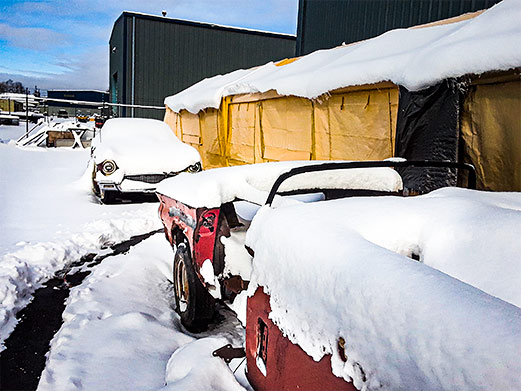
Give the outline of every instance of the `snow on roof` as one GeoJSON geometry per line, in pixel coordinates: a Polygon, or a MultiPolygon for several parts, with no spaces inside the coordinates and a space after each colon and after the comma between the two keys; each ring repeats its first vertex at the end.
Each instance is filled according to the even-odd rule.
{"type": "Polygon", "coordinates": [[[30,94],[27,95],[22,93],[4,93],[0,94],[0,99],[8,99],[19,102],[24,103],[26,102],[26,98],[28,99],[29,103],[35,103],[36,98],[34,95],[30,94]]]}
{"type": "Polygon", "coordinates": [[[254,266],[249,291],[251,296],[259,285],[270,294],[271,318],[291,341],[298,344],[317,361],[325,354],[332,354],[332,369],[336,375],[353,380],[359,390],[429,390],[521,389],[521,291],[519,284],[521,273],[519,258],[521,251],[521,193],[492,193],[452,188],[444,188],[419,197],[359,197],[272,209],[265,206],[256,215],[247,234],[246,244],[255,251],[254,266]],[[339,358],[337,343],[340,336],[345,339],[346,364],[339,358]],[[413,253],[419,254],[420,262],[408,258],[413,253]]]}
{"type": "Polygon", "coordinates": [[[521,25],[518,18],[521,13],[521,2],[517,0],[504,0],[476,17],[455,23],[417,28],[392,30],[377,37],[354,44],[314,52],[284,66],[277,66],[272,62],[256,68],[238,71],[204,80],[175,95],[165,98],[165,104],[176,113],[184,109],[193,113],[209,107],[218,108],[222,97],[238,94],[264,92],[275,90],[278,94],[314,98],[333,90],[354,85],[361,85],[389,81],[412,90],[418,90],[449,77],[457,77],[467,74],[479,74],[489,71],[507,70],[521,66],[521,51],[518,46],[521,41],[521,25]]]}
{"type": "MultiPolygon", "coordinates": [[[[275,181],[282,173],[299,166],[322,164],[324,161],[288,161],[284,162],[272,162],[212,169],[194,174],[187,174],[183,173],[175,177],[164,180],[159,184],[156,191],[193,207],[219,207],[221,204],[239,199],[246,200],[260,205],[264,204],[275,181]]],[[[279,191],[286,191],[300,189],[339,188],[352,189],[363,189],[389,191],[399,191],[402,187],[402,181],[400,175],[391,168],[369,168],[367,169],[348,169],[314,173],[308,173],[292,177],[282,184],[279,191]]],[[[279,198],[278,203],[283,202],[279,198]]]]}

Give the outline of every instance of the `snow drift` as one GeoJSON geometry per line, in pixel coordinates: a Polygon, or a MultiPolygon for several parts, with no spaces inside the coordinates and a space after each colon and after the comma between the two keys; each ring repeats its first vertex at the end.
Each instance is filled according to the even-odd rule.
{"type": "Polygon", "coordinates": [[[407,198],[394,197],[354,198],[276,208],[263,207],[255,216],[245,241],[255,252],[253,273],[249,289],[250,296],[261,285],[270,296],[271,318],[291,341],[299,345],[317,361],[325,354],[332,354],[332,372],[354,382],[357,388],[365,390],[452,390],[521,389],[521,292],[519,288],[521,277],[521,196],[516,193],[489,193],[460,189],[442,189],[423,196],[407,198]],[[345,339],[346,364],[340,359],[336,343],[340,337],[345,339]],[[419,262],[409,258],[418,254],[419,262]]]}

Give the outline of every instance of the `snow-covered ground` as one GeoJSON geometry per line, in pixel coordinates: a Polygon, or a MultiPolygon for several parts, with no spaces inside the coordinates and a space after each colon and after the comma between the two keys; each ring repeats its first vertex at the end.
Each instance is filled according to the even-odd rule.
{"type": "MultiPolygon", "coordinates": [[[[244,329],[231,313],[223,310],[222,320],[204,335],[192,336],[183,330],[178,316],[172,308],[171,271],[173,252],[163,234],[156,234],[124,254],[105,258],[83,283],[72,290],[63,315],[64,323],[52,342],[45,369],[40,380],[39,390],[131,390],[243,390],[250,389],[244,375],[244,362],[234,375],[231,370],[239,366],[241,360],[233,360],[229,367],[220,359],[212,356],[210,352],[230,342],[240,347],[244,339],[244,329]]],[[[101,253],[106,246],[162,227],[157,212],[158,203],[102,205],[91,195],[88,166],[89,151],[64,148],[19,148],[12,142],[26,131],[23,124],[15,127],[0,126],[0,165],[0,221],[2,234],[0,240],[0,343],[4,342],[16,325],[16,313],[30,302],[34,291],[63,267],[89,253],[101,253]]]]}
{"type": "MultiPolygon", "coordinates": [[[[104,260],[82,284],[72,290],[63,316],[65,322],[53,340],[46,367],[42,375],[38,390],[45,391],[81,389],[86,390],[148,390],[181,391],[198,390],[233,391],[244,390],[222,359],[211,356],[213,351],[229,343],[238,346],[242,345],[244,330],[237,320],[229,318],[209,332],[210,336],[197,339],[183,331],[179,318],[172,308],[173,294],[170,279],[172,275],[172,250],[161,232],[130,250],[129,254],[116,256],[104,260]]],[[[236,359],[229,365],[234,368],[242,361],[236,359]]],[[[242,366],[237,373],[244,374],[242,366]]]]}
{"type": "Polygon", "coordinates": [[[0,126],[0,135],[8,135],[5,140],[10,144],[0,143],[0,219],[1,223],[0,250],[0,336],[0,346],[15,326],[15,314],[28,303],[34,290],[69,262],[78,260],[81,256],[133,236],[160,228],[156,204],[102,206],[91,194],[87,166],[89,150],[29,148],[18,148],[12,141],[25,132],[24,124],[17,127],[0,126]]]}
{"type": "MultiPolygon", "coordinates": [[[[20,124],[16,126],[8,125],[0,125],[0,143],[8,144],[10,140],[16,140],[20,137],[26,133],[26,124],[24,121],[20,121],[20,124]]],[[[34,124],[30,123],[29,126],[29,131],[34,124]]]]}

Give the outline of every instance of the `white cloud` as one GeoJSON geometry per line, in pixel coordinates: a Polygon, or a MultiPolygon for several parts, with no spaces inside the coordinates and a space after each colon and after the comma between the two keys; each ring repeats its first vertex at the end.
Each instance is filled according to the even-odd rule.
{"type": "Polygon", "coordinates": [[[42,89],[68,88],[75,89],[89,89],[108,90],[108,46],[100,46],[86,53],[75,57],[62,57],[57,60],[56,65],[66,68],[68,70],[62,73],[15,71],[3,68],[4,72],[0,72],[0,80],[4,80],[11,79],[22,82],[24,86],[32,88],[36,85],[42,89]]]}
{"type": "Polygon", "coordinates": [[[0,39],[7,41],[11,46],[19,48],[40,51],[48,50],[50,45],[63,45],[68,43],[67,37],[63,34],[46,28],[30,27],[14,27],[4,23],[0,23],[0,39]]]}

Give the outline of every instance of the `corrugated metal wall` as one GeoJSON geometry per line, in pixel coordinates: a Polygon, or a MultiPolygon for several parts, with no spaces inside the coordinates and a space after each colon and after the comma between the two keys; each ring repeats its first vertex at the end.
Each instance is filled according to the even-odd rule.
{"type": "MultiPolygon", "coordinates": [[[[125,50],[124,39],[125,19],[122,15],[115,23],[113,29],[109,42],[109,100],[113,103],[121,103],[125,91],[125,87],[123,83],[123,77],[127,60],[125,50]]],[[[119,110],[115,109],[113,111],[117,114],[119,110]]]]}
{"type": "MultiPolygon", "coordinates": [[[[295,37],[275,35],[194,23],[130,13],[123,13],[114,26],[111,41],[111,47],[118,44],[124,47],[121,52],[111,53],[111,83],[113,83],[113,73],[118,72],[117,89],[122,102],[146,105],[162,106],[165,97],[179,92],[205,78],[243,68],[248,68],[271,61],[293,56],[295,52],[295,37]],[[124,86],[119,82],[124,80],[124,86]],[[123,78],[118,75],[121,71],[123,78]]],[[[135,109],[133,116],[163,118],[164,111],[135,109]]],[[[132,109],[126,109],[126,115],[132,115],[132,109]]]]}
{"type": "Polygon", "coordinates": [[[350,43],[373,37],[395,28],[403,28],[427,23],[460,15],[466,13],[488,8],[501,0],[299,0],[299,7],[297,41],[297,55],[305,55],[319,49],[330,48],[346,43],[350,43]]]}

